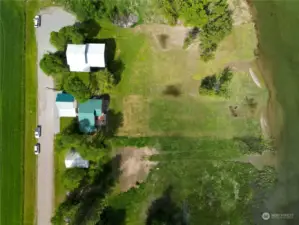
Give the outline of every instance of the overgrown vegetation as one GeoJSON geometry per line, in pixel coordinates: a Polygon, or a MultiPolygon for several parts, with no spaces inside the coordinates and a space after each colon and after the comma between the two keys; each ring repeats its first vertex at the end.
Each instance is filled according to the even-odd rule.
{"type": "Polygon", "coordinates": [[[213,96],[211,95],[221,96],[227,98],[229,98],[230,94],[229,87],[230,82],[233,77],[233,73],[232,72],[229,68],[225,68],[222,72],[216,75],[209,76],[204,78],[201,82],[200,88],[199,89],[199,93],[202,95],[208,95],[213,96]]]}
{"type": "MultiPolygon", "coordinates": [[[[200,38],[200,51],[202,60],[208,61],[214,58],[214,53],[217,47],[221,40],[231,32],[232,28],[232,22],[231,13],[228,8],[227,0],[220,0],[214,1],[210,0],[206,1],[188,0],[189,1],[181,0],[157,0],[158,4],[161,9],[163,14],[171,25],[175,25],[178,20],[182,20],[186,26],[191,26],[196,27],[200,29],[199,40],[200,38]]],[[[191,41],[191,37],[187,37],[184,46],[186,47],[191,41]]]]}

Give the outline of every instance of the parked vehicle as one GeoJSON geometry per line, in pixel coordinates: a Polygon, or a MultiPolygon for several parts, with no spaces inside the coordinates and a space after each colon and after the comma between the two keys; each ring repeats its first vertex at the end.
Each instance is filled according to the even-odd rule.
{"type": "Polygon", "coordinates": [[[37,28],[41,26],[41,16],[40,15],[36,15],[33,20],[34,22],[34,27],[37,28]]]}
{"type": "Polygon", "coordinates": [[[36,128],[34,133],[35,137],[36,139],[37,137],[37,139],[41,137],[41,127],[39,124],[36,128]]]}
{"type": "Polygon", "coordinates": [[[36,155],[40,154],[40,143],[36,143],[38,144],[35,144],[34,149],[34,154],[36,155]]]}

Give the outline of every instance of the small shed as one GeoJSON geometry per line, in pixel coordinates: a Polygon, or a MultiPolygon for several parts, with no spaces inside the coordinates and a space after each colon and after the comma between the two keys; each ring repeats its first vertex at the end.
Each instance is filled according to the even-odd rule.
{"type": "Polygon", "coordinates": [[[58,93],[56,97],[56,106],[58,113],[59,117],[76,117],[76,111],[75,100],[73,96],[69,94],[65,93],[58,93]]]}
{"type": "Polygon", "coordinates": [[[66,168],[88,168],[89,166],[89,161],[82,158],[79,153],[72,149],[66,154],[65,159],[65,164],[66,168]]]}

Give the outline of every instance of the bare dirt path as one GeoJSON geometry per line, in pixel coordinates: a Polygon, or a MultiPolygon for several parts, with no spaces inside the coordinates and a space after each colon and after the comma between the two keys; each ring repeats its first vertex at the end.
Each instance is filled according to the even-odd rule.
{"type": "MultiPolygon", "coordinates": [[[[59,121],[55,111],[55,101],[56,93],[51,89],[54,85],[51,77],[45,75],[38,65],[38,121],[42,128],[42,135],[39,141],[41,145],[41,152],[38,157],[37,180],[37,225],[46,225],[51,224],[50,220],[53,212],[54,188],[54,181],[53,145],[54,135],[59,129],[59,121]]],[[[55,51],[55,49],[49,42],[50,35],[51,31],[57,31],[64,26],[71,25],[75,22],[75,17],[59,8],[55,7],[53,7],[40,11],[41,17],[41,27],[37,28],[36,33],[38,52],[37,66],[44,53],[51,51],[55,51]]]]}

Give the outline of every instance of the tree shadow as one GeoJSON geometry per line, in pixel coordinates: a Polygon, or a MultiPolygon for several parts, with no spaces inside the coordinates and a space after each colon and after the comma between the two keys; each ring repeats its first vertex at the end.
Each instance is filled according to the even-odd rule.
{"type": "Polygon", "coordinates": [[[101,170],[97,170],[91,182],[92,183],[80,191],[81,196],[80,197],[80,206],[78,209],[72,222],[75,225],[86,224],[87,221],[95,221],[94,225],[98,223],[95,222],[101,220],[100,216],[103,210],[104,205],[102,204],[105,197],[111,190],[114,186],[119,177],[120,171],[120,157],[116,156],[108,162],[104,164],[101,170]]]}
{"type": "Polygon", "coordinates": [[[200,88],[205,88],[203,89],[211,90],[215,89],[216,84],[217,82],[216,75],[210,75],[212,76],[208,76],[203,79],[202,79],[201,83],[200,88]]]}
{"type": "Polygon", "coordinates": [[[79,134],[81,133],[79,129],[79,123],[77,118],[73,118],[70,124],[63,129],[60,133],[62,133],[64,135],[79,134]]]}
{"type": "Polygon", "coordinates": [[[114,137],[120,127],[123,125],[123,113],[121,112],[117,112],[114,110],[108,110],[107,115],[107,122],[106,129],[104,131],[104,135],[108,137],[114,137]]]}
{"type": "Polygon", "coordinates": [[[115,209],[111,207],[107,207],[103,212],[101,216],[101,222],[106,225],[125,225],[126,211],[123,209],[115,209]]]}
{"type": "Polygon", "coordinates": [[[84,35],[86,39],[90,39],[96,37],[98,34],[101,28],[99,24],[94,20],[93,19],[89,19],[89,20],[84,21],[80,23],[80,22],[75,24],[80,30],[84,35]]]}
{"type": "Polygon", "coordinates": [[[157,224],[170,225],[181,225],[185,224],[183,216],[183,212],[173,201],[171,197],[171,196],[173,189],[171,186],[164,191],[163,195],[152,203],[148,211],[148,216],[146,221],[146,225],[153,225],[157,224]]]}
{"type": "Polygon", "coordinates": [[[159,34],[161,35],[157,35],[158,40],[160,45],[163,49],[166,49],[167,48],[167,44],[169,37],[168,35],[164,34],[159,34]]]}
{"type": "Polygon", "coordinates": [[[265,150],[266,150],[261,137],[248,136],[244,136],[242,137],[234,137],[233,139],[236,141],[240,142],[245,146],[240,148],[244,153],[261,153],[265,150]]]}
{"type": "Polygon", "coordinates": [[[107,65],[109,71],[113,74],[114,78],[115,85],[117,85],[121,80],[121,76],[125,68],[125,64],[119,59],[115,59],[117,60],[110,61],[112,62],[107,65]]]}
{"type": "Polygon", "coordinates": [[[179,86],[177,85],[168,85],[163,92],[164,95],[168,95],[172,96],[177,97],[181,95],[181,91],[179,86]]]}

